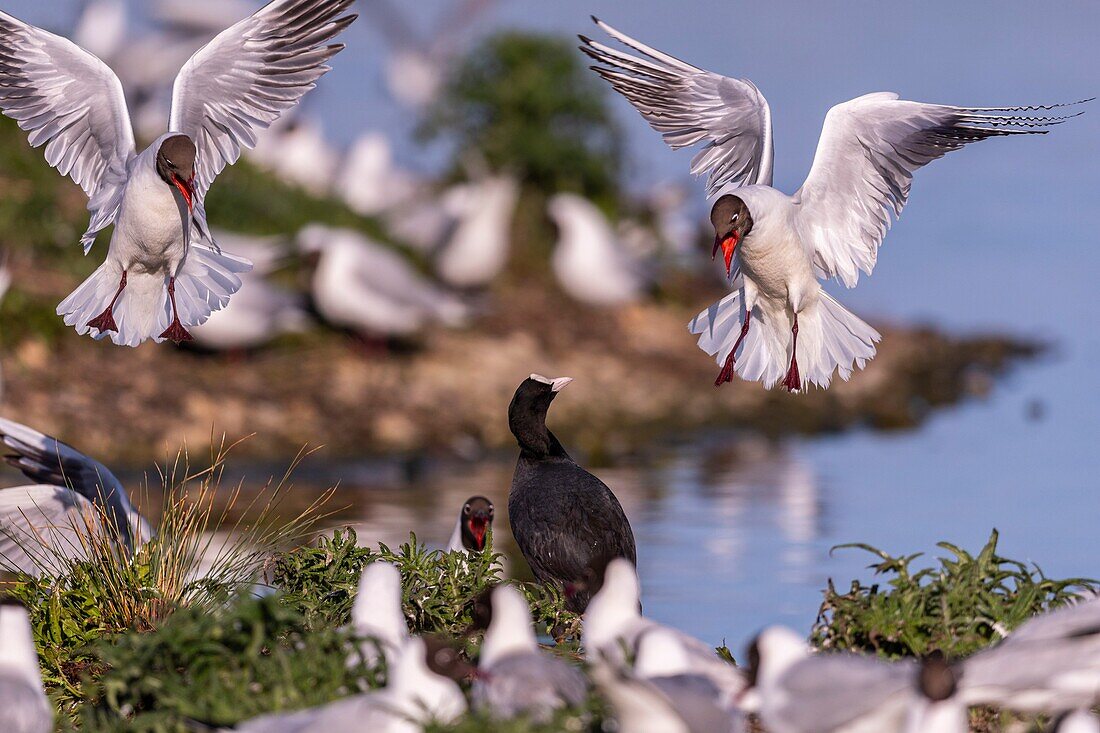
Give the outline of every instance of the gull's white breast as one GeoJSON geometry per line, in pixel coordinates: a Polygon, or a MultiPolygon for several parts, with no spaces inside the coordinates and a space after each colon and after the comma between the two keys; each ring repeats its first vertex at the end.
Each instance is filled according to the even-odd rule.
{"type": "Polygon", "coordinates": [[[111,257],[119,261],[124,269],[130,271],[173,274],[186,252],[190,224],[186,205],[181,196],[166,184],[155,171],[155,157],[159,142],[145,151],[133,161],[111,244],[111,257]]]}

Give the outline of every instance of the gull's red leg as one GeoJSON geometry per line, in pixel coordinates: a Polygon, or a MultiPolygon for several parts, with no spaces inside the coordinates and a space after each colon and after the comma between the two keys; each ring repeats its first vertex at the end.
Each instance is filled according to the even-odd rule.
{"type": "Polygon", "coordinates": [[[169,327],[160,335],[160,338],[166,338],[178,344],[185,341],[191,341],[193,338],[180,321],[177,312],[175,296],[175,277],[169,279],[168,291],[172,309],[173,320],[169,327]]]}
{"type": "Polygon", "coordinates": [[[745,319],[740,334],[723,367],[718,377],[715,381],[715,386],[718,387],[727,382],[732,382],[735,363],[735,356],[743,341],[747,335],[749,330],[751,315],[751,311],[746,311],[745,319]]]}
{"type": "Polygon", "coordinates": [[[794,317],[794,323],[792,328],[793,340],[791,364],[784,380],[783,385],[791,392],[801,389],[801,381],[796,357],[798,328],[797,312],[794,317]]]}
{"type": "Polygon", "coordinates": [[[113,309],[127,284],[127,272],[123,270],[118,288],[109,306],[100,314],[87,323],[87,327],[96,329],[101,333],[112,331],[117,332],[118,330],[117,325],[113,317],[113,309]]]}

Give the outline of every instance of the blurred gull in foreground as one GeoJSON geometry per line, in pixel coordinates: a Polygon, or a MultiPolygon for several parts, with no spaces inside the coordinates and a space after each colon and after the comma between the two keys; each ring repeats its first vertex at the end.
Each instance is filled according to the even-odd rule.
{"type": "Polygon", "coordinates": [[[305,227],[297,237],[301,252],[321,255],[312,282],[312,294],[317,310],[328,323],[360,333],[382,337],[410,337],[435,321],[453,327],[462,326],[468,315],[468,310],[461,300],[419,274],[408,261],[396,252],[375,242],[353,230],[331,228],[316,224],[305,227]]]}
{"type": "Polygon", "coordinates": [[[377,651],[381,651],[391,669],[410,636],[402,608],[402,589],[400,573],[396,566],[385,562],[377,561],[369,564],[363,571],[351,615],[351,627],[356,634],[371,640],[363,644],[362,651],[368,663],[373,666],[378,660],[377,651]]]}
{"type": "Polygon", "coordinates": [[[911,661],[891,663],[855,654],[841,653],[815,654],[797,634],[785,628],[771,627],[762,632],[750,648],[750,686],[742,697],[742,705],[747,712],[757,712],[769,733],[828,733],[832,731],[898,731],[903,729],[912,708],[917,701],[917,665],[911,661]]]}
{"type": "Polygon", "coordinates": [[[586,304],[600,306],[618,305],[635,301],[643,294],[646,282],[638,263],[630,254],[603,213],[590,201],[574,194],[556,194],[549,202],[548,211],[561,233],[552,258],[552,266],[560,284],[571,297],[586,304]]]}
{"type": "Polygon", "coordinates": [[[105,537],[119,542],[127,555],[153,536],[154,530],[132,505],[126,489],[107,467],[64,443],[16,422],[0,417],[0,444],[8,451],[7,462],[39,484],[0,489],[0,567],[34,576],[62,571],[68,561],[87,559],[89,543],[105,537]]]}
{"type": "Polygon", "coordinates": [[[557,708],[580,705],[586,698],[587,682],[580,670],[550,653],[539,648],[533,628],[531,614],[526,600],[518,589],[502,584],[491,591],[491,618],[480,651],[478,674],[472,689],[474,704],[489,711],[495,719],[510,719],[524,714],[537,722],[548,722],[557,708]]]}
{"type": "Polygon", "coordinates": [[[54,715],[53,708],[45,694],[27,610],[20,604],[0,597],[0,702],[0,729],[7,733],[48,733],[54,729],[54,715]]]}
{"type": "Polygon", "coordinates": [[[432,645],[431,640],[411,637],[402,647],[394,665],[387,686],[377,691],[348,697],[322,706],[291,713],[265,715],[241,723],[231,730],[243,733],[391,733],[418,733],[430,722],[446,724],[455,722],[467,711],[467,705],[461,690],[452,678],[441,673],[453,674],[440,664],[439,656],[448,652],[432,645]]]}
{"type": "MultiPolygon", "coordinates": [[[[640,590],[637,573],[632,563],[622,558],[611,560],[606,569],[602,586],[590,602],[583,618],[582,644],[586,658],[592,660],[602,655],[611,663],[625,664],[625,656],[637,657],[640,645],[646,636],[659,631],[664,650],[674,649],[678,657],[684,660],[676,667],[668,667],[665,671],[678,674],[684,672],[705,677],[720,691],[720,702],[727,706],[745,687],[744,677],[735,666],[719,658],[712,648],[687,634],[642,616],[640,609],[640,590]]],[[[659,676],[656,670],[649,670],[653,676],[659,676]]]]}
{"type": "Polygon", "coordinates": [[[1100,733],[1100,719],[1087,710],[1077,710],[1065,716],[1058,721],[1054,729],[1056,733],[1100,733]]]}

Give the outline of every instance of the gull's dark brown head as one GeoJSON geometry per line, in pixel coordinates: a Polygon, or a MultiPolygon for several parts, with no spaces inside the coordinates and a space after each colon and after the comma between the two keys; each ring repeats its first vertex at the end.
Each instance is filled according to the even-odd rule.
{"type": "Polygon", "coordinates": [[[189,209],[192,209],[195,192],[194,185],[194,168],[197,155],[197,150],[193,142],[188,136],[180,134],[166,138],[162,143],[156,157],[156,167],[158,175],[170,186],[177,189],[185,199],[189,209]]]}
{"type": "Polygon", "coordinates": [[[716,256],[720,247],[723,251],[728,277],[731,273],[731,266],[735,248],[752,230],[753,220],[744,201],[735,195],[728,194],[720,197],[711,209],[711,222],[715,231],[715,237],[712,258],[716,256]]]}
{"type": "Polygon", "coordinates": [[[956,691],[958,680],[958,674],[941,652],[935,651],[922,660],[918,680],[920,690],[925,697],[934,702],[939,702],[950,698],[956,691]]]}
{"type": "Polygon", "coordinates": [[[481,551],[485,549],[486,538],[494,517],[494,506],[490,499],[480,496],[470,497],[463,506],[461,518],[461,532],[463,547],[471,551],[481,551]]]}

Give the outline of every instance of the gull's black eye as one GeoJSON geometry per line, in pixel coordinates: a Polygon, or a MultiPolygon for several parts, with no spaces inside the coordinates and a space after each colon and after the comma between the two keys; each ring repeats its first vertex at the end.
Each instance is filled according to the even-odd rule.
{"type": "Polygon", "coordinates": [[[463,509],[464,514],[470,514],[472,509],[472,507],[468,504],[466,504],[463,509]]]}
{"type": "Polygon", "coordinates": [[[730,220],[732,224],[733,223],[736,222],[739,216],[740,215],[736,213],[732,215],[730,220]]]}

